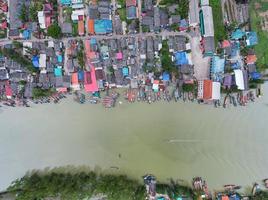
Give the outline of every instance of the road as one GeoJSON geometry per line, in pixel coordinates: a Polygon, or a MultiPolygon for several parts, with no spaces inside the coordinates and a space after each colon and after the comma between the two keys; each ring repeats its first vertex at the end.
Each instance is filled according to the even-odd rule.
{"type": "MultiPolygon", "coordinates": [[[[185,32],[179,32],[167,31],[163,31],[159,33],[146,33],[130,34],[124,35],[118,34],[114,34],[110,36],[108,35],[103,35],[85,36],[80,36],[74,37],[62,38],[61,41],[64,42],[71,40],[84,40],[93,38],[98,39],[118,39],[132,37],[142,38],[147,37],[151,37],[160,36],[164,37],[173,36],[183,36],[187,37],[191,42],[191,35],[185,32]]],[[[34,38],[36,39],[24,40],[17,40],[15,41],[22,42],[26,41],[31,42],[45,42],[50,40],[54,40],[51,38],[42,39],[38,39],[34,38]]],[[[0,39],[0,43],[1,47],[3,45],[10,44],[14,41],[13,40],[4,38],[6,39],[0,39]]]]}

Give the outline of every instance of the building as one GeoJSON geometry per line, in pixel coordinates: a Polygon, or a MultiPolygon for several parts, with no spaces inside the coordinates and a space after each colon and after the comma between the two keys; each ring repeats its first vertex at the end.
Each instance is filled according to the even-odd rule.
{"type": "Polygon", "coordinates": [[[198,81],[198,99],[207,100],[205,101],[214,100],[220,100],[221,95],[220,91],[221,87],[221,84],[218,82],[214,82],[211,80],[201,80],[203,81],[198,81]]]}
{"type": "Polygon", "coordinates": [[[107,19],[103,19],[99,20],[94,20],[94,29],[96,34],[107,34],[112,33],[113,29],[112,28],[112,21],[107,19]]]}
{"type": "Polygon", "coordinates": [[[199,0],[190,0],[189,5],[189,25],[193,27],[196,27],[199,23],[199,0]]]}
{"type": "Polygon", "coordinates": [[[210,75],[212,80],[215,81],[221,81],[223,78],[225,66],[225,59],[223,58],[218,57],[220,56],[213,56],[211,60],[211,64],[210,75]]]}
{"type": "Polygon", "coordinates": [[[202,6],[200,11],[199,14],[201,34],[204,37],[214,37],[214,25],[213,21],[212,8],[209,6],[202,6]]]}

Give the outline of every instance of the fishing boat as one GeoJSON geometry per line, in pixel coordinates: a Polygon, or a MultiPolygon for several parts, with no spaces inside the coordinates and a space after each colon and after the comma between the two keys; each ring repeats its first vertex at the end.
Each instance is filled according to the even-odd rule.
{"type": "Polygon", "coordinates": [[[193,188],[198,191],[202,190],[203,188],[203,181],[201,177],[194,177],[192,183],[193,188]]]}

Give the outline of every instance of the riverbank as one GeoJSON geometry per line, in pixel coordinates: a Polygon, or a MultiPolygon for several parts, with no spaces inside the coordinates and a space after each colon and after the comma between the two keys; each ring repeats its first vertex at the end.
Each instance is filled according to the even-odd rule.
{"type": "Polygon", "coordinates": [[[225,185],[223,190],[215,191],[213,195],[207,186],[207,182],[200,177],[193,178],[192,185],[188,185],[181,180],[171,179],[164,182],[160,182],[152,175],[145,175],[138,180],[130,178],[126,175],[111,173],[106,173],[99,171],[92,171],[85,168],[81,170],[80,168],[61,167],[61,168],[41,170],[35,170],[16,180],[9,186],[5,192],[0,193],[0,199],[7,200],[6,196],[8,195],[10,199],[15,200],[43,199],[50,198],[51,200],[56,199],[64,200],[93,199],[126,200],[126,199],[141,200],[149,199],[154,200],[158,199],[165,200],[180,200],[215,199],[222,200],[226,199],[245,200],[253,199],[254,200],[262,200],[268,198],[268,193],[267,189],[261,189],[260,185],[255,183],[253,187],[252,192],[246,193],[242,190],[240,186],[230,185],[225,185]]]}
{"type": "MultiPolygon", "coordinates": [[[[208,182],[210,188],[218,188],[225,184],[251,185],[253,180],[261,180],[267,176],[267,170],[268,160],[266,155],[268,136],[265,132],[266,128],[267,108],[268,97],[265,95],[253,104],[250,104],[246,107],[222,109],[216,109],[212,106],[199,105],[194,103],[180,101],[167,103],[163,101],[148,105],[144,103],[124,103],[108,111],[99,105],[73,103],[73,99],[63,99],[60,104],[49,104],[35,105],[29,108],[0,108],[0,124],[1,130],[0,148],[1,156],[0,165],[1,177],[0,188],[4,189],[15,179],[23,176],[27,170],[69,165],[97,167],[111,171],[116,171],[137,179],[147,173],[152,173],[161,181],[165,181],[168,176],[190,181],[193,176],[203,176],[208,182]],[[110,167],[118,167],[118,171],[110,167]],[[120,152],[121,158],[117,157],[120,152]]],[[[264,84],[264,94],[268,89],[268,85],[264,84]]]]}

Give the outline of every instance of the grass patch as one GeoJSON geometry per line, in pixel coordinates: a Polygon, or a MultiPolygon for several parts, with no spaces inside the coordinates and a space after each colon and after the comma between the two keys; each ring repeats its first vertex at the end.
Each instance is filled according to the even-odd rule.
{"type": "Polygon", "coordinates": [[[127,21],[126,13],[126,9],[127,8],[123,7],[117,10],[117,11],[120,17],[121,21],[127,21]]]}
{"type": "Polygon", "coordinates": [[[225,39],[227,39],[227,32],[224,25],[222,12],[221,3],[219,0],[210,0],[210,5],[212,8],[213,16],[214,26],[215,42],[221,41],[225,39]]]}
{"type": "Polygon", "coordinates": [[[78,35],[78,23],[72,23],[72,33],[73,37],[79,36],[78,35]]]}
{"type": "MultiPolygon", "coordinates": [[[[257,63],[257,67],[258,71],[262,71],[266,69],[267,69],[268,57],[268,52],[266,51],[268,44],[268,32],[262,30],[261,25],[261,18],[258,14],[259,10],[256,10],[255,7],[254,2],[251,2],[250,5],[250,17],[251,29],[257,33],[258,37],[258,45],[255,46],[254,49],[258,58],[257,63]]],[[[262,2],[261,4],[262,4],[266,5],[267,3],[262,2]]],[[[268,11],[268,6],[267,9],[268,11]]]]}

